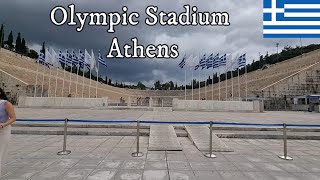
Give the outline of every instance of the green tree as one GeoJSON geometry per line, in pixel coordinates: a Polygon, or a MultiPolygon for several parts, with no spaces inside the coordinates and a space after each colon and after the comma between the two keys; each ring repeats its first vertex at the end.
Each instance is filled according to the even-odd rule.
{"type": "Polygon", "coordinates": [[[174,83],[171,81],[169,82],[170,86],[170,90],[174,90],[174,83]]]}
{"type": "Polygon", "coordinates": [[[35,50],[31,49],[28,53],[27,56],[34,59],[37,59],[39,56],[37,52],[35,50]]]}
{"type": "Polygon", "coordinates": [[[163,84],[162,83],[161,88],[163,90],[168,90],[170,87],[170,83],[168,82],[163,84]]]}
{"type": "Polygon", "coordinates": [[[159,80],[157,80],[154,84],[155,90],[160,90],[161,88],[161,84],[159,80]]]}
{"type": "Polygon", "coordinates": [[[138,81],[137,87],[138,89],[145,90],[146,88],[146,87],[143,83],[139,82],[138,81]]]}
{"type": "Polygon", "coordinates": [[[15,49],[15,51],[18,53],[22,53],[22,52],[21,49],[22,51],[21,45],[22,41],[21,43],[21,35],[19,32],[16,40],[15,49]]]}
{"type": "Polygon", "coordinates": [[[39,51],[42,52],[45,56],[45,40],[42,45],[42,49],[39,51]]]}
{"type": "Polygon", "coordinates": [[[13,36],[12,31],[11,31],[8,36],[8,39],[5,44],[7,44],[9,49],[12,50],[14,48],[13,41],[13,36]]]}
{"type": "Polygon", "coordinates": [[[0,45],[3,49],[4,45],[4,32],[3,30],[2,36],[2,40],[0,45]]]}
{"type": "Polygon", "coordinates": [[[3,47],[4,47],[4,26],[2,23],[0,30],[0,48],[3,47]]]}
{"type": "Polygon", "coordinates": [[[21,44],[21,53],[23,54],[27,54],[27,52],[28,48],[27,48],[25,39],[23,37],[21,44]]]}

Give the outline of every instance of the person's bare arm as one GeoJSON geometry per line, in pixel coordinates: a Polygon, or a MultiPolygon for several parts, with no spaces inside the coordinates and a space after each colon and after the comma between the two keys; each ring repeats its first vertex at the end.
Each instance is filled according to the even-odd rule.
{"type": "Polygon", "coordinates": [[[10,125],[16,121],[16,116],[13,105],[9,102],[6,102],[5,107],[7,113],[9,117],[9,119],[4,123],[2,123],[0,127],[2,128],[7,126],[10,125]]]}

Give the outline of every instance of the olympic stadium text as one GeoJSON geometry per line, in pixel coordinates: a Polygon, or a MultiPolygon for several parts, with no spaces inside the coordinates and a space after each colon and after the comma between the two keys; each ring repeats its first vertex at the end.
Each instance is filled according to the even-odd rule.
{"type": "MultiPolygon", "coordinates": [[[[109,33],[115,33],[115,27],[119,25],[126,26],[130,25],[135,26],[140,23],[139,19],[140,15],[138,12],[132,12],[128,13],[128,7],[123,6],[120,13],[118,12],[76,12],[76,8],[74,4],[70,4],[67,9],[62,6],[57,6],[52,9],[50,14],[50,18],[52,23],[57,26],[61,26],[66,24],[70,26],[77,26],[76,31],[81,32],[86,24],[90,26],[108,26],[107,31],[109,33]]],[[[159,25],[164,26],[179,26],[177,25],[186,26],[230,26],[230,18],[228,12],[199,12],[197,6],[183,5],[184,11],[179,14],[175,12],[168,12],[160,11],[157,6],[149,5],[145,10],[146,17],[144,21],[146,25],[151,26],[159,25]]]]}

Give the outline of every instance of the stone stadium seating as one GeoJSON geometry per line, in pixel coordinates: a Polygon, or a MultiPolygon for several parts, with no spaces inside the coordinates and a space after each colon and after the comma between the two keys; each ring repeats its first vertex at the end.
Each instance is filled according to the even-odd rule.
{"type": "MultiPolygon", "coordinates": [[[[298,72],[304,69],[310,68],[320,62],[320,50],[317,50],[307,53],[302,56],[296,57],[289,60],[280,62],[276,64],[272,65],[268,68],[263,70],[260,69],[256,71],[240,76],[240,89],[241,97],[243,100],[246,96],[246,75],[247,77],[248,97],[257,97],[264,88],[269,86],[275,83],[281,83],[281,80],[285,79],[298,72]]],[[[230,100],[232,91],[232,82],[233,80],[234,99],[239,97],[238,76],[232,79],[228,79],[227,89],[227,93],[228,97],[226,99],[226,88],[225,81],[220,82],[220,86],[221,100],[227,99],[230,100]]],[[[218,101],[219,97],[219,87],[218,83],[213,85],[213,99],[218,101]]],[[[207,87],[207,99],[210,100],[212,99],[212,84],[207,87]]],[[[195,88],[194,93],[194,99],[199,99],[199,90],[195,88]]],[[[201,96],[200,97],[201,99],[205,98],[205,88],[201,88],[200,92],[201,96]]],[[[192,99],[192,95],[191,90],[187,90],[187,99],[192,99]]]]}
{"type": "MultiPolygon", "coordinates": [[[[56,69],[52,69],[50,75],[50,69],[41,65],[36,64],[35,60],[22,56],[18,55],[13,52],[3,49],[0,50],[0,70],[1,70],[24,82],[30,87],[36,85],[36,77],[38,73],[37,84],[37,96],[41,96],[42,83],[43,81],[43,92],[42,96],[62,96],[67,97],[69,94],[69,86],[72,97],[86,97],[96,97],[96,81],[91,81],[87,78],[83,78],[81,75],[71,74],[62,70],[58,70],[58,76],[56,69]],[[57,89],[55,89],[56,83],[58,84],[57,89]]],[[[263,70],[259,70],[240,76],[240,96],[243,100],[246,96],[246,78],[248,90],[247,88],[248,97],[254,97],[258,96],[260,91],[269,86],[278,83],[296,73],[320,61],[320,50],[317,50],[298,57],[272,65],[268,68],[263,70]]],[[[130,100],[132,103],[136,103],[136,99],[140,97],[145,98],[152,97],[166,102],[171,99],[176,98],[184,99],[184,90],[138,90],[119,88],[99,83],[97,91],[98,97],[102,97],[107,96],[111,102],[118,103],[121,97],[126,101],[130,100]]],[[[232,80],[233,82],[233,96],[235,101],[239,96],[239,88],[238,77],[236,77],[228,80],[227,89],[227,94],[226,91],[226,84],[224,80],[220,84],[220,100],[232,99],[232,80]]],[[[207,88],[195,89],[193,90],[193,94],[195,100],[199,99],[199,90],[201,99],[205,98],[209,100],[219,100],[219,83],[207,86],[207,88]]],[[[188,89],[187,92],[187,99],[192,99],[192,91],[188,89]]],[[[32,96],[34,92],[34,88],[27,95],[32,96]]]]}
{"type": "MultiPolygon", "coordinates": [[[[60,97],[62,96],[67,97],[69,94],[69,87],[71,93],[70,93],[72,97],[83,97],[90,97],[96,97],[96,86],[97,82],[93,80],[90,81],[88,78],[83,78],[81,73],[79,76],[62,70],[51,69],[51,74],[49,68],[42,65],[36,64],[35,60],[15,54],[15,53],[8,51],[4,49],[1,49],[0,56],[0,69],[20,80],[27,83],[29,85],[38,85],[36,89],[37,92],[42,92],[42,83],[44,92],[41,96],[55,96],[60,97]],[[50,89],[49,86],[49,81],[50,83],[50,89]]],[[[153,96],[170,97],[168,98],[178,97],[179,93],[178,91],[147,91],[127,89],[119,88],[103,84],[99,82],[97,87],[97,91],[98,97],[106,96],[112,101],[119,101],[122,96],[126,101],[130,97],[131,101],[139,97],[143,98],[153,96]]],[[[31,96],[32,94],[28,94],[31,96]]]]}

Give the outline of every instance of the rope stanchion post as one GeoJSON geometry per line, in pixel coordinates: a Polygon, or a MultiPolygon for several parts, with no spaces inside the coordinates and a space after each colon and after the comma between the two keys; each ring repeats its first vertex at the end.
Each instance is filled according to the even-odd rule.
{"type": "Polygon", "coordinates": [[[135,157],[142,157],[143,155],[143,153],[141,152],[139,152],[139,143],[140,129],[140,122],[138,119],[137,124],[137,134],[136,143],[137,141],[136,148],[136,152],[132,153],[132,156],[135,157]]]}
{"type": "Polygon", "coordinates": [[[293,160],[293,158],[288,156],[287,153],[287,126],[285,122],[283,125],[283,133],[284,149],[284,154],[283,156],[279,156],[280,159],[287,160],[293,160]]]}
{"type": "Polygon", "coordinates": [[[64,125],[64,135],[63,146],[63,150],[57,153],[57,155],[67,155],[71,153],[71,152],[70,150],[66,150],[67,136],[67,126],[68,120],[66,117],[64,125]]]}
{"type": "Polygon", "coordinates": [[[211,120],[210,122],[210,127],[209,142],[209,153],[205,155],[206,157],[211,158],[216,158],[216,155],[213,154],[212,145],[212,128],[213,124],[211,120]]]}

